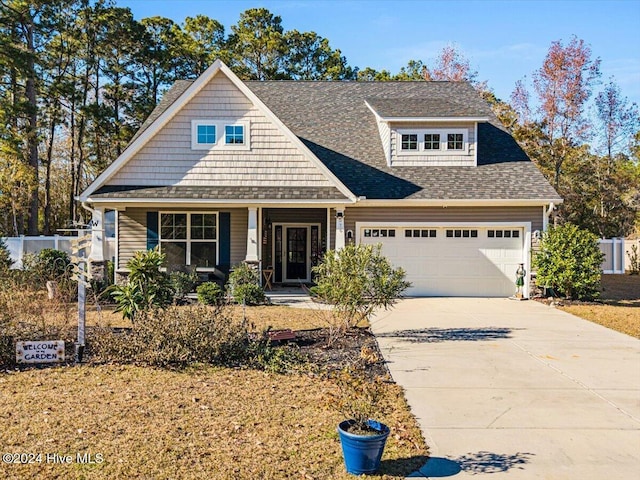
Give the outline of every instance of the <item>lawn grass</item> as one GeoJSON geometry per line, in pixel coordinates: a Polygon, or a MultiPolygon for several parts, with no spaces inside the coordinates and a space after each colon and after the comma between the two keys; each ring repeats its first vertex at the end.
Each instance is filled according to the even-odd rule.
{"type": "Polygon", "coordinates": [[[602,303],[572,303],[559,307],[564,311],[623,333],[640,338],[640,276],[620,275],[602,275],[602,290],[601,297],[602,303]]]}
{"type": "MultiPolygon", "coordinates": [[[[42,461],[25,465],[0,463],[0,478],[12,479],[33,478],[62,479],[168,478],[193,479],[344,479],[353,478],[344,472],[336,426],[342,416],[327,406],[327,397],[335,386],[326,380],[306,375],[284,376],[257,371],[195,366],[181,372],[136,366],[94,365],[23,370],[0,374],[0,443],[3,453],[43,453],[42,461]],[[104,462],[97,464],[78,464],[75,454],[101,454],[104,462]],[[46,462],[46,453],[73,456],[70,466],[46,462]]],[[[398,386],[389,383],[385,396],[394,406],[392,415],[383,419],[392,429],[383,459],[380,478],[402,478],[425,463],[427,453],[419,430],[398,386]]]]}

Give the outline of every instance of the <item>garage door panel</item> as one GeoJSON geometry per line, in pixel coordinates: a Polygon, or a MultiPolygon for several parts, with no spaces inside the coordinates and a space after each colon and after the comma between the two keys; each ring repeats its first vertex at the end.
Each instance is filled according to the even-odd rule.
{"type": "MultiPolygon", "coordinates": [[[[364,237],[361,229],[360,236],[361,242],[367,244],[382,243],[382,253],[388,257],[394,266],[403,268],[407,274],[407,279],[414,285],[406,291],[406,295],[425,296],[511,296],[515,291],[515,273],[523,257],[523,229],[492,227],[429,227],[424,235],[425,227],[396,227],[394,237],[364,237]],[[405,231],[409,229],[412,230],[407,237],[405,231]]],[[[365,227],[371,232],[376,232],[370,227],[365,227]]],[[[395,227],[381,227],[388,230],[395,227]]]]}

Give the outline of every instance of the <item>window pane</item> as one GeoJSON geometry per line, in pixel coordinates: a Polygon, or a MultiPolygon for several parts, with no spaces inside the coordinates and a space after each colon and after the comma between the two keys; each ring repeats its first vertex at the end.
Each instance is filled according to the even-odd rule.
{"type": "Polygon", "coordinates": [[[401,146],[402,150],[417,150],[417,134],[402,134],[402,139],[401,146]]]}
{"type": "Polygon", "coordinates": [[[225,128],[225,144],[244,144],[244,126],[240,125],[226,125],[225,128]]]}
{"type": "Polygon", "coordinates": [[[191,245],[191,257],[190,262],[191,266],[206,268],[214,268],[217,262],[216,255],[216,242],[193,242],[191,245]]]}
{"type": "Polygon", "coordinates": [[[197,142],[203,144],[212,144],[216,142],[216,138],[215,127],[214,125],[197,125],[197,142]]]}
{"type": "Polygon", "coordinates": [[[173,265],[186,265],[186,242],[161,242],[161,252],[166,255],[165,264],[170,266],[173,265]]]}
{"type": "Polygon", "coordinates": [[[162,214],[161,215],[161,239],[186,239],[186,227],[187,219],[186,214],[162,214]]]}
{"type": "Polygon", "coordinates": [[[447,134],[447,149],[452,150],[462,150],[463,148],[463,134],[447,134]]]}

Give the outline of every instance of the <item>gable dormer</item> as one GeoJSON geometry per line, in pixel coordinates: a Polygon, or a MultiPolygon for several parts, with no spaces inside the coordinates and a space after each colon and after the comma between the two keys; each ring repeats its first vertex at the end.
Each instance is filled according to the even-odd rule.
{"type": "Polygon", "coordinates": [[[388,166],[477,166],[477,123],[488,122],[489,118],[460,103],[448,98],[370,98],[365,101],[369,108],[375,115],[388,166]]]}

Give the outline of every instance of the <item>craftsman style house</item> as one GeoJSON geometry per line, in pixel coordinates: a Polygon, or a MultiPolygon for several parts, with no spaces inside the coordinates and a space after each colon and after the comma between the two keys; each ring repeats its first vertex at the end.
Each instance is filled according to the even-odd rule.
{"type": "MultiPolygon", "coordinates": [[[[412,284],[409,295],[460,296],[511,296],[515,291],[515,273],[521,263],[529,272],[531,240],[546,227],[550,211],[561,199],[496,118],[489,107],[469,84],[460,82],[334,82],[242,81],[218,60],[195,81],[178,81],[167,93],[122,154],[79,196],[86,206],[94,209],[94,219],[100,221],[105,210],[116,210],[116,270],[123,275],[133,252],[159,246],[170,265],[187,265],[213,277],[223,277],[233,265],[243,261],[254,262],[278,284],[311,282],[311,269],[328,249],[338,249],[349,243],[382,243],[383,252],[395,265],[404,267],[412,284]]],[[[102,260],[98,240],[92,254],[93,260],[102,260]]]]}

